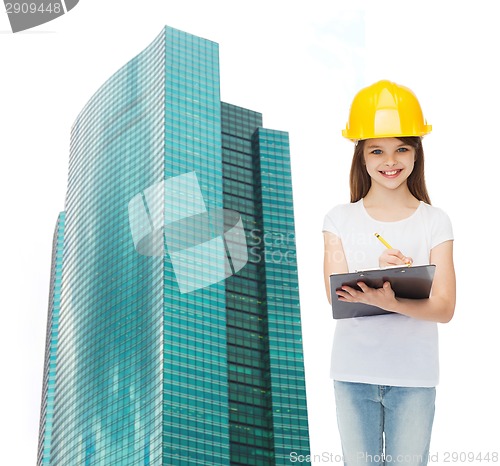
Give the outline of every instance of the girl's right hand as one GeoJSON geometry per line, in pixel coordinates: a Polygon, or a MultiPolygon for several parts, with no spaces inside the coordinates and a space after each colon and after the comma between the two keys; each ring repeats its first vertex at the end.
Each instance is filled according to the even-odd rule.
{"type": "Polygon", "coordinates": [[[379,258],[379,267],[382,268],[393,266],[411,265],[413,262],[412,258],[404,256],[400,250],[394,249],[386,249],[379,258]]]}

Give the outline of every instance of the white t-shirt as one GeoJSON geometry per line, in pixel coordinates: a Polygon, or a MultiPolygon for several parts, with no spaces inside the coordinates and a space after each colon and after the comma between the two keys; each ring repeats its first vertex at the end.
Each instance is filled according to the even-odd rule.
{"type": "MultiPolygon", "coordinates": [[[[436,323],[412,318],[399,314],[384,315],[337,320],[332,351],[331,375],[335,380],[385,385],[413,387],[432,387],[438,384],[439,376],[438,331],[436,323]]],[[[429,265],[431,249],[445,241],[454,239],[451,223],[446,213],[440,209],[422,202],[411,216],[400,221],[390,222],[377,221],[369,215],[361,200],[355,203],[337,205],[325,215],[323,229],[336,235],[341,239],[349,271],[378,267],[378,260],[385,247],[374,235],[376,231],[393,247],[400,250],[404,255],[412,258],[414,265],[429,265]]]]}

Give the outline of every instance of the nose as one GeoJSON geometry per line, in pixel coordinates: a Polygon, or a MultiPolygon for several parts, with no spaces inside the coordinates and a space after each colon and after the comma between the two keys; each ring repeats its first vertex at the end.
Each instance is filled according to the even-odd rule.
{"type": "Polygon", "coordinates": [[[396,165],[398,162],[396,159],[396,155],[394,154],[389,154],[384,162],[385,165],[389,167],[396,165]]]}

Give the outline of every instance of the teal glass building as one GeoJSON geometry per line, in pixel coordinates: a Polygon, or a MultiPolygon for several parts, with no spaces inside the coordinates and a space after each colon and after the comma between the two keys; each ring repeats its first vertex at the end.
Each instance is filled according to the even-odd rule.
{"type": "Polygon", "coordinates": [[[91,465],[279,465],[289,463],[291,451],[309,453],[309,443],[295,243],[289,143],[287,133],[263,128],[261,114],[220,101],[218,44],[166,26],[152,44],[113,75],[87,103],[72,126],[67,198],[56,230],[63,241],[54,246],[52,294],[61,300],[49,305],[48,361],[45,368],[38,465],[91,465]]]}
{"type": "Polygon", "coordinates": [[[65,215],[63,211],[58,217],[54,233],[53,240],[51,274],[47,326],[43,384],[42,389],[41,407],[37,466],[48,466],[50,463],[50,449],[52,434],[52,426],[55,390],[56,362],[58,335],[58,326],[61,296],[64,225],[65,215]]]}

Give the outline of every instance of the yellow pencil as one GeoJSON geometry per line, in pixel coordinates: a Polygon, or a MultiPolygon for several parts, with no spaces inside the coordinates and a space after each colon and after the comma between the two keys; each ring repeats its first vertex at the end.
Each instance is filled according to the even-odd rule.
{"type": "Polygon", "coordinates": [[[391,245],[379,234],[378,233],[374,233],[374,234],[384,246],[389,249],[393,249],[391,245]]]}
{"type": "MultiPolygon", "coordinates": [[[[389,249],[393,249],[389,243],[379,234],[378,233],[374,233],[374,234],[385,247],[389,249]]],[[[406,263],[406,264],[409,268],[412,264],[411,260],[408,260],[406,263]]]]}

